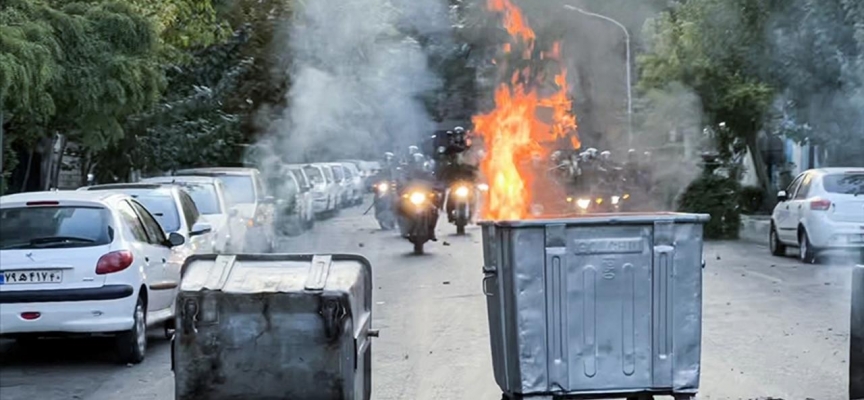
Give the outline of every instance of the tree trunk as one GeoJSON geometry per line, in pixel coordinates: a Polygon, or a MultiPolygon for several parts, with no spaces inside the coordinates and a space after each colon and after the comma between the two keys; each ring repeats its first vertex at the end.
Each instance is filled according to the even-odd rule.
{"type": "Polygon", "coordinates": [[[747,135],[746,142],[748,150],[752,159],[756,175],[760,185],[765,191],[766,196],[765,197],[767,202],[766,206],[773,207],[777,200],[775,191],[771,183],[770,177],[768,174],[768,170],[763,158],[757,137],[757,133],[747,135]]]}
{"type": "Polygon", "coordinates": [[[25,192],[29,186],[28,185],[30,176],[32,169],[34,150],[31,148],[28,152],[27,164],[25,170],[20,191],[25,192]]]}
{"type": "Polygon", "coordinates": [[[41,190],[48,190],[50,187],[53,168],[54,156],[54,148],[56,136],[41,139],[37,147],[37,153],[39,153],[41,157],[41,164],[39,181],[41,190]]]}
{"type": "Polygon", "coordinates": [[[61,135],[59,138],[61,142],[59,151],[57,152],[55,166],[54,170],[52,172],[53,175],[52,178],[55,188],[59,188],[59,176],[62,169],[65,152],[68,142],[67,137],[61,135]]]}

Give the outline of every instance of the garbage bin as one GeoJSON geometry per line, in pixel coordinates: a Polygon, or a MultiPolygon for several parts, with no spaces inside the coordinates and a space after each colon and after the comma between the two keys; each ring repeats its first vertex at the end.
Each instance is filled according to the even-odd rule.
{"type": "Polygon", "coordinates": [[[850,382],[849,387],[850,399],[855,400],[860,400],[864,399],[864,265],[860,265],[854,268],[852,280],[851,316],[850,333],[850,382]]]}
{"type": "Polygon", "coordinates": [[[566,219],[482,222],[485,267],[482,287],[486,296],[495,380],[507,398],[551,399],[563,396],[634,397],[657,394],[691,399],[699,389],[701,341],[703,224],[710,218],[706,215],[667,213],[601,215],[566,219]]]}

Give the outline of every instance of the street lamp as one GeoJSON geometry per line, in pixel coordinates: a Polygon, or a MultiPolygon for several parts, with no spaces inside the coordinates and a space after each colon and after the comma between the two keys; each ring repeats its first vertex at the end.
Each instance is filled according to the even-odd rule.
{"type": "Polygon", "coordinates": [[[614,24],[623,30],[626,41],[626,74],[627,96],[628,128],[628,142],[632,145],[633,135],[633,120],[632,97],[632,89],[631,54],[630,35],[628,29],[621,23],[607,16],[590,12],[572,5],[564,5],[565,8],[569,10],[578,12],[584,15],[601,19],[614,24]]]}

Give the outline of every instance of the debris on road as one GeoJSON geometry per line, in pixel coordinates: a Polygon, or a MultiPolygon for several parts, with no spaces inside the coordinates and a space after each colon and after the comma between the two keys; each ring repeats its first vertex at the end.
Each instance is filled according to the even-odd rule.
{"type": "Polygon", "coordinates": [[[445,281],[441,284],[446,285],[450,285],[450,281],[445,281]]]}
{"type": "Polygon", "coordinates": [[[362,243],[360,243],[357,245],[361,248],[365,247],[365,244],[361,242],[362,243]]]}
{"type": "Polygon", "coordinates": [[[445,241],[442,243],[444,246],[450,246],[451,244],[449,242],[445,241]]]}

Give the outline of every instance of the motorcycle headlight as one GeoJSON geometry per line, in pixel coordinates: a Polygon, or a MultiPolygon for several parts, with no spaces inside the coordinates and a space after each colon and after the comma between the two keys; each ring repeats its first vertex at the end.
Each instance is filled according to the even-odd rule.
{"type": "Polygon", "coordinates": [[[457,197],[467,197],[469,194],[469,190],[467,187],[463,186],[459,186],[454,192],[457,197]]]}
{"type": "Polygon", "coordinates": [[[384,193],[386,193],[389,189],[389,184],[385,182],[381,183],[377,186],[379,192],[384,193]]]}
{"type": "Polygon", "coordinates": [[[577,206],[582,209],[585,210],[587,210],[591,203],[592,202],[588,199],[578,199],[577,202],[577,206]]]}
{"type": "Polygon", "coordinates": [[[483,183],[477,186],[479,190],[485,192],[489,190],[489,186],[487,184],[483,183]]]}
{"type": "Polygon", "coordinates": [[[422,204],[426,201],[426,196],[424,193],[420,192],[412,192],[409,197],[409,201],[413,204],[418,206],[422,204]]]}
{"type": "Polygon", "coordinates": [[[612,196],[611,199],[611,203],[614,205],[618,205],[621,199],[619,196],[612,196]]]}

